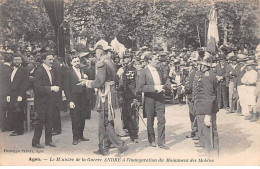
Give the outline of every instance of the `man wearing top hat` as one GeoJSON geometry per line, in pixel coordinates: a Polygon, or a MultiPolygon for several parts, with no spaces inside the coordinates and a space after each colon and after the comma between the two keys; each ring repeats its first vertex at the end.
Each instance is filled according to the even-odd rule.
{"type": "Polygon", "coordinates": [[[97,99],[96,104],[98,109],[99,115],[99,128],[98,132],[99,140],[99,149],[93,153],[100,155],[107,155],[109,146],[107,141],[110,140],[113,144],[113,145],[117,147],[118,151],[118,155],[120,155],[126,151],[127,151],[128,147],[125,142],[120,139],[116,134],[114,128],[114,109],[118,108],[117,95],[115,86],[118,80],[114,63],[107,57],[107,52],[111,49],[106,41],[100,39],[95,45],[93,50],[97,51],[96,52],[96,73],[95,80],[85,80],[77,85],[84,85],[88,88],[97,88],[98,90],[97,99]]]}
{"type": "Polygon", "coordinates": [[[129,133],[130,138],[133,142],[138,143],[138,135],[137,120],[136,122],[137,116],[136,109],[133,107],[134,101],[140,100],[137,95],[136,93],[136,89],[137,71],[133,64],[132,60],[133,54],[129,52],[127,52],[123,57],[124,62],[125,66],[123,68],[123,72],[120,78],[118,92],[119,90],[119,99],[122,103],[122,114],[124,124],[129,133]]]}

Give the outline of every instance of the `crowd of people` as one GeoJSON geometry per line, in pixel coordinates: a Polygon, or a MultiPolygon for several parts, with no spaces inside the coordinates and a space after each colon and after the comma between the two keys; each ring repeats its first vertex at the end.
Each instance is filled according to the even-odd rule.
{"type": "Polygon", "coordinates": [[[33,97],[35,118],[34,123],[34,135],[32,139],[32,147],[39,148],[45,147],[39,142],[45,125],[45,146],[56,147],[52,140],[52,136],[61,134],[61,110],[70,112],[72,124],[72,144],[76,145],[81,141],[90,141],[84,137],[85,119],[90,119],[92,109],[99,112],[98,136],[99,140],[98,150],[93,153],[106,156],[110,147],[117,147],[119,155],[128,150],[127,144],[120,137],[129,137],[135,143],[139,143],[139,117],[146,124],[149,146],[169,149],[165,141],[165,103],[168,98],[182,106],[186,103],[189,108],[191,131],[186,137],[194,139],[196,147],[203,147],[211,153],[218,152],[218,136],[216,120],[216,116],[219,109],[225,109],[227,114],[236,113],[252,123],[258,121],[260,109],[260,67],[259,63],[260,51],[260,45],[255,49],[236,48],[229,46],[220,46],[217,53],[208,52],[205,48],[194,49],[194,47],[179,49],[173,46],[168,52],[158,47],[150,48],[143,46],[137,52],[128,48],[120,58],[106,41],[100,40],[88,51],[72,51],[66,55],[66,62],[62,62],[50,49],[36,57],[30,57],[29,62],[24,65],[22,56],[16,52],[0,52],[0,83],[0,126],[2,132],[11,131],[10,136],[18,136],[24,134],[24,116],[27,101],[27,97],[33,97]],[[115,124],[115,110],[121,107],[122,126],[124,133],[116,133],[115,128],[119,124],[115,124]],[[156,145],[154,126],[154,117],[157,117],[158,140],[156,145]],[[141,106],[144,114],[138,113],[141,106]],[[147,117],[147,123],[142,119],[147,117]]]}

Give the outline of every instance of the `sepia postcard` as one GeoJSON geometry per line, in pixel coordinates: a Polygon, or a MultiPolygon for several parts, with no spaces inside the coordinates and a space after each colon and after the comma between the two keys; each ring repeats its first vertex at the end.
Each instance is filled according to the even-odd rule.
{"type": "Polygon", "coordinates": [[[260,51],[260,4],[258,0],[18,0],[0,0],[0,137],[0,166],[171,166],[260,166],[260,161],[260,51]]]}

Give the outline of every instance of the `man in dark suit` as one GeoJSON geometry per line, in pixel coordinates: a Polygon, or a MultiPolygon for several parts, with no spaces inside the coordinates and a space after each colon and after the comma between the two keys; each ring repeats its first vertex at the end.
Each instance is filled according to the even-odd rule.
{"type": "Polygon", "coordinates": [[[163,92],[164,90],[164,86],[166,79],[164,79],[162,71],[157,66],[159,62],[159,60],[158,56],[154,54],[149,54],[151,55],[146,55],[146,60],[150,63],[142,70],[141,75],[139,81],[138,90],[145,93],[144,94],[145,98],[144,99],[144,113],[146,113],[147,117],[147,126],[148,138],[149,142],[152,147],[156,147],[155,141],[154,124],[154,117],[157,116],[158,124],[157,126],[158,130],[158,146],[161,148],[166,149],[170,148],[165,144],[165,122],[166,124],[165,115],[165,101],[163,92]]]}
{"type": "Polygon", "coordinates": [[[40,138],[42,134],[43,125],[45,125],[45,146],[56,147],[52,141],[52,127],[55,111],[60,111],[61,95],[59,94],[61,82],[60,84],[60,77],[57,70],[52,67],[53,63],[54,57],[53,53],[48,52],[42,55],[43,64],[36,69],[35,76],[35,82],[34,84],[35,88],[35,92],[34,103],[37,117],[36,118],[36,122],[35,127],[34,136],[32,140],[32,146],[38,148],[44,148],[40,143],[40,138]]]}
{"type": "Polygon", "coordinates": [[[189,114],[191,125],[191,134],[186,136],[188,138],[194,138],[196,134],[197,130],[196,121],[195,123],[196,118],[194,117],[196,117],[194,109],[194,100],[192,99],[193,85],[194,78],[197,71],[197,65],[195,62],[193,66],[192,65],[192,69],[189,73],[187,78],[186,79],[185,88],[185,92],[187,96],[189,110],[189,114]]]}
{"type": "Polygon", "coordinates": [[[0,129],[2,132],[9,131],[11,130],[10,125],[10,119],[8,122],[7,115],[7,102],[6,98],[10,90],[10,87],[11,79],[10,79],[12,71],[12,67],[10,66],[12,61],[12,57],[11,54],[5,53],[0,53],[1,56],[3,56],[5,63],[0,63],[0,129]]]}
{"type": "Polygon", "coordinates": [[[219,108],[222,108],[222,103],[224,107],[224,109],[228,110],[228,87],[226,81],[226,71],[227,63],[225,61],[225,55],[221,54],[220,54],[219,58],[218,58],[220,62],[219,63],[216,67],[214,71],[218,76],[222,76],[223,78],[223,79],[218,85],[217,90],[217,94],[218,104],[219,108]]]}
{"type": "Polygon", "coordinates": [[[14,132],[13,132],[9,135],[12,136],[22,135],[24,131],[24,124],[23,126],[24,118],[24,110],[26,107],[27,100],[26,97],[26,91],[28,86],[29,74],[26,68],[21,66],[22,61],[22,57],[19,55],[14,55],[13,59],[13,63],[14,67],[10,77],[9,77],[11,81],[10,87],[11,87],[9,94],[7,97],[8,107],[8,114],[12,116],[11,124],[12,124],[14,128],[14,132]]]}
{"type": "Polygon", "coordinates": [[[85,113],[87,110],[87,106],[85,102],[87,99],[86,87],[81,86],[77,85],[82,79],[87,78],[86,74],[84,74],[83,70],[80,69],[80,60],[78,56],[72,55],[70,58],[70,62],[72,66],[66,73],[65,75],[64,84],[64,89],[66,97],[70,107],[70,111],[72,122],[73,141],[72,145],[77,145],[80,140],[85,141],[89,141],[89,139],[84,138],[83,133],[85,126],[85,113]]]}

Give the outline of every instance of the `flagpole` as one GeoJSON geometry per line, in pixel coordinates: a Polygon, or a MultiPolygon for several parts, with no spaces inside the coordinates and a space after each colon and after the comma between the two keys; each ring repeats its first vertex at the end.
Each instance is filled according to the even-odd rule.
{"type": "Polygon", "coordinates": [[[199,31],[198,25],[197,24],[197,29],[199,41],[200,46],[201,48],[201,43],[199,31]]]}
{"type": "Polygon", "coordinates": [[[207,19],[205,19],[205,40],[204,44],[205,43],[204,45],[206,48],[207,44],[207,19]]]}

